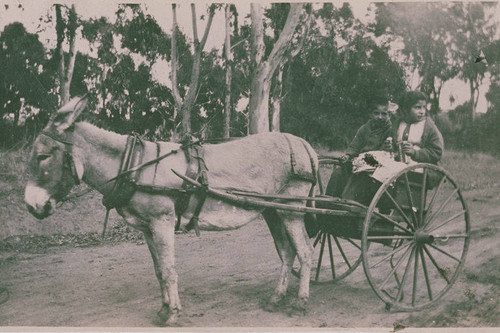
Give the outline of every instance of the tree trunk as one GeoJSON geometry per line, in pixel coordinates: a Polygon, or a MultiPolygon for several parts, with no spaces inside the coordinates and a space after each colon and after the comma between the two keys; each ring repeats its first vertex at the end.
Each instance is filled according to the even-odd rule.
{"type": "Polygon", "coordinates": [[[470,99],[471,109],[471,123],[473,123],[476,117],[476,100],[475,96],[476,92],[476,88],[474,82],[474,81],[471,77],[469,80],[470,87],[471,101],[470,99]]]}
{"type": "Polygon", "coordinates": [[[62,104],[66,104],[70,99],[70,88],[73,75],[74,71],[76,56],[76,47],[75,42],[76,38],[77,22],[76,12],[74,4],[73,4],[70,10],[69,15],[68,25],[69,49],[69,57],[64,79],[62,87],[61,96],[62,104]]]}
{"type": "MultiPolygon", "coordinates": [[[[177,110],[179,110],[182,118],[181,123],[181,133],[180,137],[191,134],[191,110],[196,99],[200,73],[201,61],[201,53],[206,43],[215,12],[215,6],[211,5],[207,24],[201,42],[198,39],[195,4],[191,4],[193,31],[194,55],[191,76],[191,81],[187,92],[183,99],[180,95],[177,86],[177,69],[176,42],[174,37],[177,30],[176,5],[172,3],[173,17],[172,55],[172,89],[174,97],[176,101],[177,110]]],[[[176,130],[173,135],[179,136],[176,130]]]]}
{"type": "Polygon", "coordinates": [[[271,131],[274,132],[280,132],[280,120],[281,102],[283,98],[283,78],[284,64],[278,67],[278,72],[276,77],[275,86],[273,91],[272,102],[271,131]]]}
{"type": "MultiPolygon", "coordinates": [[[[173,19],[172,23],[171,60],[171,71],[170,76],[172,84],[172,92],[174,99],[174,104],[173,121],[176,122],[179,113],[182,106],[182,99],[179,92],[178,87],[178,78],[177,73],[178,69],[177,50],[176,34],[178,29],[177,25],[176,4],[172,4],[172,11],[173,19]]],[[[180,136],[177,127],[175,127],[171,134],[171,140],[178,141],[180,136]]]]}
{"type": "Polygon", "coordinates": [[[269,99],[271,80],[274,72],[283,60],[285,53],[291,42],[296,27],[300,21],[300,17],[303,12],[304,4],[292,3],[291,7],[284,27],[267,60],[262,62],[262,57],[264,52],[262,10],[261,6],[256,4],[251,4],[252,30],[252,42],[255,67],[251,88],[249,106],[249,133],[252,134],[269,131],[269,99]]]}
{"type": "Polygon", "coordinates": [[[225,115],[223,130],[223,138],[230,138],[230,131],[231,109],[231,92],[232,70],[232,62],[231,41],[230,37],[231,33],[230,28],[230,21],[231,17],[230,4],[226,4],[225,11],[225,54],[226,76],[225,84],[226,86],[225,103],[225,107],[224,111],[225,115]]]}
{"type": "Polygon", "coordinates": [[[56,80],[56,84],[59,89],[59,106],[65,105],[63,96],[65,75],[65,63],[63,45],[64,40],[65,26],[61,10],[62,4],[55,4],[56,16],[56,28],[57,40],[56,53],[59,58],[59,65],[58,76],[56,80]]]}

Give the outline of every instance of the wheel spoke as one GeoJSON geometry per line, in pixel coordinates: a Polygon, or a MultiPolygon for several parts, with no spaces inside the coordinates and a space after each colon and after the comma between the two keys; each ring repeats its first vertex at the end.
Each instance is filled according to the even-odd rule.
{"type": "Polygon", "coordinates": [[[361,246],[357,244],[353,241],[351,240],[353,239],[347,238],[342,238],[344,239],[360,250],[361,250],[361,246]]]}
{"type": "Polygon", "coordinates": [[[410,264],[412,260],[415,253],[415,247],[413,247],[404,272],[400,287],[397,294],[396,298],[396,302],[400,302],[399,301],[401,298],[404,287],[404,285],[410,269],[410,264]]]}
{"type": "Polygon", "coordinates": [[[452,221],[466,212],[467,211],[463,210],[449,218],[448,219],[437,226],[434,227],[428,231],[427,232],[429,233],[434,231],[442,227],[452,221]]]}
{"type": "Polygon", "coordinates": [[[392,195],[386,190],[384,190],[384,192],[391,201],[400,215],[401,215],[409,227],[414,230],[413,225],[410,220],[404,212],[400,206],[396,201],[392,195]]]}
{"type": "Polygon", "coordinates": [[[316,238],[314,242],[313,247],[317,247],[316,246],[320,240],[323,234],[323,233],[320,232],[316,238]]]}
{"type": "Polygon", "coordinates": [[[429,217],[426,226],[429,226],[432,222],[435,217],[441,213],[441,212],[444,208],[458,191],[459,191],[457,187],[448,197],[445,201],[439,208],[438,210],[429,217]]]}
{"type": "Polygon", "coordinates": [[[429,246],[440,252],[449,257],[452,259],[453,259],[458,262],[461,263],[462,261],[454,256],[443,250],[439,248],[432,244],[429,244],[429,246]]]}
{"type": "Polygon", "coordinates": [[[327,236],[330,259],[330,262],[332,274],[332,279],[334,280],[336,279],[336,275],[335,270],[333,253],[332,248],[331,240],[331,236],[329,233],[327,236]]]}
{"type": "Polygon", "coordinates": [[[427,215],[430,213],[433,208],[434,204],[436,198],[438,193],[439,193],[444,182],[447,177],[445,176],[443,176],[440,181],[435,191],[434,192],[432,197],[427,208],[427,215]]]}
{"type": "Polygon", "coordinates": [[[320,195],[324,195],[325,194],[325,190],[323,186],[323,183],[321,179],[321,175],[319,171],[317,174],[318,178],[317,181],[319,185],[320,195]]]}
{"type": "Polygon", "coordinates": [[[444,270],[440,268],[438,264],[434,258],[425,245],[424,244],[423,248],[426,253],[431,261],[438,271],[441,276],[446,280],[449,285],[450,283],[450,281],[446,275],[444,270]]]}
{"type": "Polygon", "coordinates": [[[426,184],[427,180],[427,172],[428,172],[427,168],[424,168],[424,172],[422,184],[421,195],[421,199],[419,211],[419,225],[423,226],[424,224],[424,220],[423,218],[426,200],[427,192],[427,188],[426,184]]]}
{"type": "Polygon", "coordinates": [[[410,240],[414,238],[413,236],[367,236],[367,240],[373,241],[374,240],[397,240],[395,239],[402,240],[410,240]]]}
{"type": "Polygon", "coordinates": [[[380,260],[371,266],[370,268],[374,268],[387,259],[392,256],[401,251],[409,246],[413,244],[413,242],[409,242],[402,246],[400,246],[395,249],[390,253],[385,256],[380,260]]]}
{"type": "Polygon", "coordinates": [[[415,304],[416,293],[417,289],[418,275],[418,267],[419,251],[419,247],[417,246],[415,251],[414,270],[413,281],[412,300],[412,306],[416,305],[415,304]]]}
{"type": "Polygon", "coordinates": [[[326,241],[326,233],[323,233],[323,235],[321,243],[320,253],[318,261],[316,273],[315,278],[316,282],[317,281],[319,280],[319,276],[321,269],[322,262],[323,256],[324,248],[326,241]]]}
{"type": "Polygon", "coordinates": [[[373,214],[383,219],[408,234],[412,234],[412,231],[402,226],[402,225],[390,218],[386,215],[374,211],[373,214]]]}
{"type": "Polygon", "coordinates": [[[423,249],[420,247],[419,249],[421,261],[422,261],[422,265],[424,273],[425,280],[426,282],[429,299],[430,300],[432,301],[433,299],[431,286],[428,274],[427,267],[423,253],[423,249]]]}
{"type": "Polygon", "coordinates": [[[414,227],[417,228],[418,226],[418,220],[414,210],[414,203],[413,198],[411,192],[408,176],[408,172],[404,174],[405,182],[405,187],[408,199],[409,199],[410,207],[414,220],[414,227]]]}
{"type": "Polygon", "coordinates": [[[410,247],[408,247],[405,252],[401,257],[396,264],[383,281],[380,286],[381,290],[389,280],[391,276],[392,276],[402,263],[404,259],[412,248],[410,247]]]}
{"type": "Polygon", "coordinates": [[[346,255],[341,246],[339,241],[338,241],[337,237],[333,236],[333,238],[336,244],[338,249],[347,265],[349,268],[350,270],[352,267],[346,255]]]}

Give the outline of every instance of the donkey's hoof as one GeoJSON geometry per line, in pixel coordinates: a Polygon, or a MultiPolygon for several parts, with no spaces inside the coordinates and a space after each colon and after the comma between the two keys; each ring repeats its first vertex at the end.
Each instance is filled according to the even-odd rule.
{"type": "Polygon", "coordinates": [[[284,300],[284,295],[277,295],[275,294],[264,304],[263,309],[268,312],[276,312],[280,310],[283,306],[284,300]]]}
{"type": "Polygon", "coordinates": [[[179,310],[176,309],[172,310],[168,307],[170,306],[164,304],[158,313],[157,321],[155,321],[155,324],[162,327],[169,326],[177,326],[177,322],[179,315],[179,310]]]}
{"type": "Polygon", "coordinates": [[[166,326],[179,326],[178,321],[179,316],[179,312],[178,311],[174,311],[172,312],[171,312],[168,318],[165,323],[166,323],[166,326]]]}
{"type": "Polygon", "coordinates": [[[292,309],[298,312],[306,313],[307,309],[308,299],[306,298],[300,298],[292,301],[291,301],[290,305],[292,309]]]}
{"type": "Polygon", "coordinates": [[[170,312],[169,306],[165,304],[163,304],[161,308],[158,312],[157,315],[162,321],[166,321],[169,318],[170,312]]]}

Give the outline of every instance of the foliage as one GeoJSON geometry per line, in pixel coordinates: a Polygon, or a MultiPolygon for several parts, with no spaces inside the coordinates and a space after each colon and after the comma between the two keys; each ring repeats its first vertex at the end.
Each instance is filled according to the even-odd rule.
{"type": "MultiPolygon", "coordinates": [[[[281,130],[294,133],[316,143],[339,149],[350,141],[358,127],[366,121],[375,101],[389,99],[395,101],[407,86],[408,74],[417,71],[421,80],[420,88],[430,94],[432,105],[431,113],[446,136],[447,145],[495,150],[498,145],[494,129],[500,120],[497,114],[500,109],[499,66],[486,61],[477,63],[473,61],[483,49],[485,54],[497,46],[492,39],[496,29],[491,18],[493,4],[479,3],[379,3],[373,6],[376,21],[365,25],[355,17],[348,2],[338,6],[328,3],[312,6],[313,23],[307,35],[297,30],[293,39],[292,47],[301,41],[301,36],[306,35],[301,53],[284,65],[283,88],[280,96],[281,104],[281,130]],[[489,77],[493,83],[487,96],[490,106],[489,112],[472,123],[473,104],[463,104],[448,115],[438,116],[438,101],[443,83],[457,76],[474,83],[470,86],[475,89],[484,77],[489,77]]],[[[169,72],[154,75],[154,70],[170,66],[171,31],[164,31],[145,5],[118,5],[114,17],[89,18],[69,17],[67,11],[63,12],[63,22],[77,22],[81,36],[89,43],[88,52],[77,54],[70,95],[89,94],[89,111],[84,117],[100,126],[122,133],[136,132],[150,139],[167,139],[180,120],[174,118],[174,101],[168,82],[169,72]]],[[[14,145],[22,137],[30,138],[42,128],[57,104],[58,50],[45,48],[36,35],[28,32],[20,22],[5,27],[0,37],[0,138],[1,145],[14,145]]],[[[191,112],[192,131],[206,138],[221,136],[224,105],[224,70],[221,50],[208,50],[201,53],[201,80],[191,112]]],[[[234,22],[231,40],[233,56],[231,97],[232,103],[231,136],[247,135],[248,128],[248,106],[242,110],[239,101],[250,97],[250,83],[253,75],[250,57],[250,26],[241,24],[236,6],[231,6],[234,22]]],[[[189,38],[177,29],[176,34],[179,64],[178,77],[180,95],[185,96],[189,85],[194,60],[189,38]]],[[[266,51],[270,51],[285,23],[290,7],[286,2],[268,7],[264,14],[266,51]]],[[[40,21],[40,30],[56,21],[50,17],[40,21]]]]}
{"type": "Polygon", "coordinates": [[[325,4],[316,14],[318,23],[313,27],[304,47],[307,51],[290,64],[291,85],[282,115],[282,130],[292,132],[313,142],[322,142],[332,147],[341,148],[353,137],[357,128],[366,121],[375,103],[397,97],[404,88],[400,67],[389,58],[385,49],[378,47],[372,39],[366,38],[364,25],[353,17],[348,4],[337,10],[330,4],[325,4]]]}
{"type": "Polygon", "coordinates": [[[404,43],[401,53],[405,60],[404,65],[408,67],[409,74],[417,70],[421,78],[420,89],[429,96],[432,104],[431,111],[433,115],[439,112],[439,99],[443,84],[457,75],[459,71],[459,66],[455,52],[456,43],[453,35],[456,28],[456,18],[450,12],[448,3],[390,3],[377,5],[377,22],[373,28],[377,37],[385,33],[389,36],[388,41],[393,42],[399,40],[404,43]]]}
{"type": "Polygon", "coordinates": [[[47,119],[47,113],[57,103],[50,95],[50,90],[54,85],[50,69],[46,68],[47,60],[45,56],[45,50],[37,35],[28,33],[21,23],[15,22],[5,27],[0,37],[0,142],[5,145],[16,143],[18,139],[26,138],[38,128],[42,127],[43,121],[47,119]]]}

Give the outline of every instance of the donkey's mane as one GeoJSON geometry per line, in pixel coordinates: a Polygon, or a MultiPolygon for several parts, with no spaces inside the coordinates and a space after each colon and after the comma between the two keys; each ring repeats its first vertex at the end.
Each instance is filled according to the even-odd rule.
{"type": "Polygon", "coordinates": [[[124,147],[126,140],[126,135],[119,134],[114,132],[103,129],[87,122],[80,122],[76,124],[76,128],[84,132],[86,141],[95,145],[97,145],[107,150],[122,151],[124,147]]]}

